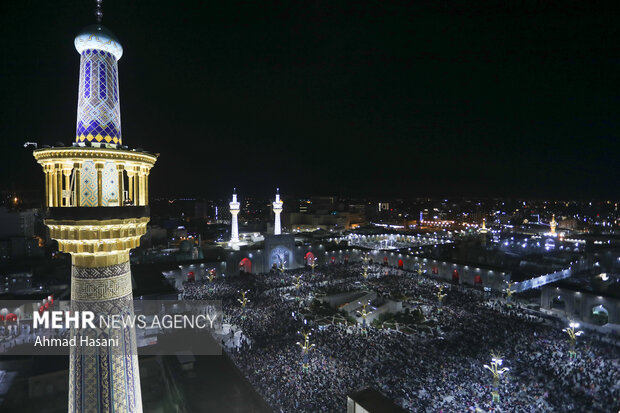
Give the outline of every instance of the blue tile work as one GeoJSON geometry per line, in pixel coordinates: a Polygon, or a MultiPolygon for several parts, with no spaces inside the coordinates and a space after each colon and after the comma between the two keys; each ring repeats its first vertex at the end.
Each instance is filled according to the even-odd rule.
{"type": "Polygon", "coordinates": [[[121,131],[120,106],[118,91],[118,72],[117,60],[111,53],[101,50],[89,50],[82,51],[81,57],[80,78],[80,91],[78,101],[78,115],[76,131],[76,142],[93,142],[122,144],[121,131]]]}
{"type": "Polygon", "coordinates": [[[89,97],[90,99],[91,91],[91,63],[92,62],[88,61],[85,64],[84,85],[84,98],[88,99],[89,97]]]}
{"type": "Polygon", "coordinates": [[[107,89],[106,82],[106,66],[104,62],[99,62],[99,95],[100,99],[105,100],[106,98],[107,92],[106,87],[107,89]]]}

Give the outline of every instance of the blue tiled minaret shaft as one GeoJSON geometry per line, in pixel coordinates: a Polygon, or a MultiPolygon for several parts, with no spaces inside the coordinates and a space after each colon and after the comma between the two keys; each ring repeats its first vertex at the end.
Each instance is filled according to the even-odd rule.
{"type": "Polygon", "coordinates": [[[122,144],[118,73],[118,61],[121,57],[123,52],[122,47],[114,35],[102,26],[98,24],[87,28],[75,38],[75,47],[81,56],[76,135],[76,142],[81,143],[122,144]]]}

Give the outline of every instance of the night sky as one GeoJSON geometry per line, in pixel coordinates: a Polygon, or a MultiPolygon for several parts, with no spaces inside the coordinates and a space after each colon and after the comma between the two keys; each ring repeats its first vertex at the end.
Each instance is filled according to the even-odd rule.
{"type": "MultiPolygon", "coordinates": [[[[269,196],[278,185],[285,194],[326,194],[384,196],[460,195],[577,198],[619,198],[620,62],[618,16],[610,3],[561,1],[263,1],[149,1],[105,0],[103,24],[116,34],[125,49],[119,65],[123,140],[126,145],[162,154],[150,178],[152,196],[224,196],[235,185],[244,194],[269,196]]],[[[44,174],[22,143],[28,140],[49,144],[59,141],[70,144],[75,137],[79,58],[72,41],[81,28],[94,23],[94,1],[3,1],[0,6],[0,140],[0,189],[43,189],[44,174]]]]}

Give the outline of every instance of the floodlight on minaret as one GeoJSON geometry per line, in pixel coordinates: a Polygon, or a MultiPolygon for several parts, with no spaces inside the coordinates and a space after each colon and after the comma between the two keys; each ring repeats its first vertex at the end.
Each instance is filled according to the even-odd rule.
{"type": "Polygon", "coordinates": [[[234,188],[232,198],[232,202],[229,203],[230,210],[231,216],[231,237],[230,242],[235,243],[239,242],[238,225],[238,216],[240,208],[240,204],[237,200],[236,188],[234,188]]]}
{"type": "Polygon", "coordinates": [[[552,217],[552,219],[550,223],[550,233],[552,236],[556,236],[556,231],[557,223],[555,219],[555,214],[553,214],[552,217]]]}
{"type": "MultiPolygon", "coordinates": [[[[97,24],[85,28],[75,39],[74,44],[81,58],[78,98],[76,141],[72,146],[45,147],[34,150],[33,155],[45,172],[45,223],[52,239],[57,240],[59,252],[71,254],[71,312],[91,311],[98,315],[123,319],[134,317],[131,271],[129,257],[130,250],[139,246],[149,221],[148,192],[148,176],[159,155],[122,147],[118,82],[118,62],[123,52],[122,46],[112,33],[102,25],[101,0],[96,0],[97,24]]],[[[142,413],[142,408],[136,334],[133,326],[126,325],[119,328],[71,329],[71,338],[80,343],[80,337],[119,339],[120,345],[71,346],[69,359],[68,412],[121,412],[142,413]]]]}
{"type": "Polygon", "coordinates": [[[274,235],[280,235],[281,233],[281,220],[280,216],[283,208],[283,203],[280,198],[279,189],[280,188],[277,188],[276,197],[274,202],[273,203],[273,209],[275,216],[274,231],[274,235]]]}

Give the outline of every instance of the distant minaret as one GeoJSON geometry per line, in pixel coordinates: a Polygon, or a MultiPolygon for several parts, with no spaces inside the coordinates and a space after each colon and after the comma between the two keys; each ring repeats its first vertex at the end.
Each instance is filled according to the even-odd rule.
{"type": "Polygon", "coordinates": [[[552,219],[550,223],[550,231],[551,235],[556,235],[556,231],[557,223],[555,219],[555,214],[553,214],[552,217],[552,219]]]}
{"type": "Polygon", "coordinates": [[[482,225],[480,229],[479,230],[480,233],[485,233],[485,235],[488,231],[488,229],[486,227],[486,218],[483,218],[482,225]]]}
{"type": "Polygon", "coordinates": [[[240,208],[240,204],[237,200],[236,187],[233,192],[232,198],[232,202],[229,203],[230,211],[232,216],[231,223],[231,237],[230,242],[233,243],[239,242],[238,227],[238,216],[240,208]]]}
{"type": "Polygon", "coordinates": [[[283,202],[280,199],[279,188],[277,188],[277,191],[275,200],[273,203],[273,210],[275,215],[274,234],[275,235],[280,235],[281,233],[281,222],[280,215],[282,211],[283,206],[283,202]]]}

